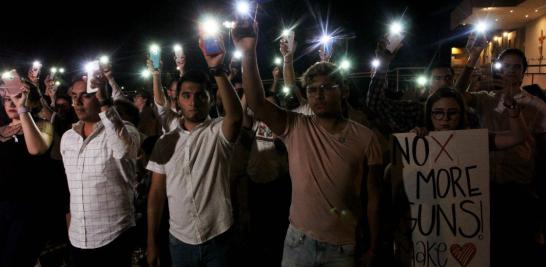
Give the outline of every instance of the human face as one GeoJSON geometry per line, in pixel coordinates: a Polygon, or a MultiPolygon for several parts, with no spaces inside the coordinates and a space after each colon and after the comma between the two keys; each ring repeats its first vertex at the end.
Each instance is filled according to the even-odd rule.
{"type": "Polygon", "coordinates": [[[62,98],[58,98],[55,102],[55,112],[57,112],[62,118],[66,118],[67,115],[70,109],[70,104],[66,99],[62,98]]]}
{"type": "Polygon", "coordinates": [[[207,117],[210,109],[210,96],[208,92],[202,88],[204,87],[197,83],[186,81],[181,86],[177,101],[181,109],[185,120],[192,122],[197,123],[203,122],[207,117]]]}
{"type": "Polygon", "coordinates": [[[72,87],[71,96],[75,112],[79,120],[86,122],[96,122],[100,120],[99,114],[100,112],[100,107],[97,98],[95,97],[95,93],[87,93],[86,88],[86,83],[82,81],[76,81],[72,87]]]}
{"type": "Polygon", "coordinates": [[[436,68],[432,69],[431,74],[431,82],[429,94],[430,95],[434,94],[439,88],[448,87],[452,87],[453,85],[453,74],[449,68],[445,68],[443,67],[441,68],[436,68]]]}
{"type": "Polygon", "coordinates": [[[340,85],[336,84],[330,79],[326,75],[314,77],[311,82],[306,89],[307,90],[308,102],[310,106],[314,113],[318,116],[335,116],[340,115],[342,111],[341,107],[342,99],[347,96],[347,92],[340,87],[340,85]]]}
{"type": "MultiPolygon", "coordinates": [[[[16,104],[11,100],[13,99],[7,95],[3,97],[2,96],[4,109],[10,120],[18,120],[19,118],[19,113],[18,115],[16,104]]],[[[12,98],[16,100],[14,101],[20,101],[18,100],[22,97],[22,93],[20,93],[12,98]]]]}
{"type": "Polygon", "coordinates": [[[502,67],[500,71],[501,78],[505,81],[511,81],[519,86],[522,82],[524,73],[523,66],[523,60],[519,56],[515,55],[507,55],[503,57],[502,62],[502,67]]]}
{"type": "Polygon", "coordinates": [[[176,94],[177,82],[175,82],[173,81],[167,89],[167,93],[170,99],[174,99],[176,98],[176,94]]]}
{"type": "Polygon", "coordinates": [[[138,94],[134,96],[133,101],[136,107],[140,110],[142,110],[146,103],[146,99],[141,96],[143,95],[138,94]]]}
{"type": "Polygon", "coordinates": [[[446,97],[438,100],[432,105],[431,112],[431,118],[434,129],[436,131],[456,130],[460,122],[461,118],[461,109],[455,99],[446,97]]]}

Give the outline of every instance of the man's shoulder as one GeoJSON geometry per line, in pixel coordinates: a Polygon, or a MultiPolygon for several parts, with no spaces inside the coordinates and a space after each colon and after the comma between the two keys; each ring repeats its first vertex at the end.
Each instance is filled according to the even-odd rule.
{"type": "Polygon", "coordinates": [[[353,129],[353,133],[362,138],[372,136],[374,135],[374,132],[369,128],[368,127],[350,119],[348,121],[348,127],[352,127],[350,128],[353,129]]]}
{"type": "MultiPolygon", "coordinates": [[[[151,156],[149,161],[161,164],[165,164],[172,158],[173,154],[177,151],[176,146],[181,136],[180,131],[175,129],[161,136],[157,141],[155,145],[151,156]]],[[[183,150],[177,150],[181,152],[183,150]]]]}
{"type": "Polygon", "coordinates": [[[66,140],[67,140],[76,136],[78,136],[78,133],[72,128],[71,128],[66,131],[65,131],[61,137],[61,141],[66,140]]]}
{"type": "Polygon", "coordinates": [[[543,100],[536,96],[531,94],[524,91],[523,93],[522,91],[522,97],[526,99],[525,100],[522,104],[527,105],[535,109],[536,109],[536,111],[543,114],[546,113],[546,104],[543,100]]]}
{"type": "Polygon", "coordinates": [[[158,146],[175,146],[178,141],[179,140],[181,135],[179,129],[174,129],[162,135],[158,140],[156,144],[156,148],[158,146]]]}

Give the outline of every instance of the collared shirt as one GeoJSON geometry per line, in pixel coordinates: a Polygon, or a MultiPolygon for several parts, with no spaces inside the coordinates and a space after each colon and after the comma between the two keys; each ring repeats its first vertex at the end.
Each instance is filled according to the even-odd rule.
{"type": "Polygon", "coordinates": [[[191,132],[184,130],[180,124],[179,119],[177,128],[164,135],[158,140],[148,164],[147,169],[156,173],[166,175],[166,191],[168,200],[170,233],[180,241],[190,244],[201,244],[227,231],[233,223],[229,184],[230,162],[233,146],[225,137],[222,130],[223,119],[219,118],[213,120],[209,119],[193,128],[191,132]]]}
{"type": "Polygon", "coordinates": [[[71,221],[69,229],[69,239],[73,246],[84,249],[92,249],[105,246],[127,229],[135,225],[133,206],[133,191],[136,180],[136,160],[139,143],[139,135],[137,130],[131,125],[122,122],[114,108],[110,108],[108,112],[99,114],[101,120],[94,125],[93,131],[86,139],[82,137],[84,123],[80,121],[64,134],[61,141],[61,153],[67,177],[70,194],[70,205],[71,221]]]}
{"type": "Polygon", "coordinates": [[[169,132],[177,128],[178,124],[177,119],[179,116],[176,112],[164,106],[159,105],[158,103],[154,101],[154,104],[156,107],[159,118],[161,122],[162,128],[164,134],[169,132]]]}
{"type": "MultiPolygon", "coordinates": [[[[510,183],[529,184],[532,182],[536,152],[536,144],[532,134],[546,133],[546,104],[541,100],[523,90],[513,97],[520,107],[526,124],[531,133],[523,143],[508,149],[490,152],[490,161],[491,177],[494,182],[501,184],[510,183]]],[[[504,132],[509,131],[509,118],[506,109],[503,104],[503,100],[504,96],[502,92],[483,92],[470,93],[475,97],[476,106],[475,108],[481,124],[491,132],[504,132]]]]}
{"type": "Polygon", "coordinates": [[[415,127],[424,125],[424,105],[420,102],[404,100],[395,100],[387,98],[384,93],[385,88],[387,88],[387,80],[386,73],[380,72],[376,72],[372,77],[370,83],[366,100],[367,107],[377,115],[381,121],[389,126],[393,132],[407,132],[415,127]]]}

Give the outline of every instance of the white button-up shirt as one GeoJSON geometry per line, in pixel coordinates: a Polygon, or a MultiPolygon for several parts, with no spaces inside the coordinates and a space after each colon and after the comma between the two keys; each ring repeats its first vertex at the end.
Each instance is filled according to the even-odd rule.
{"type": "Polygon", "coordinates": [[[147,169],[153,172],[166,175],[166,193],[168,198],[170,233],[182,242],[195,245],[203,243],[227,231],[233,223],[229,181],[230,156],[234,146],[226,139],[222,130],[223,119],[212,120],[209,118],[189,132],[185,130],[178,124],[177,128],[164,135],[158,140],[148,164],[147,169]]]}
{"type": "Polygon", "coordinates": [[[136,180],[136,160],[139,142],[139,133],[132,125],[123,123],[114,108],[110,108],[108,112],[99,114],[101,120],[95,124],[93,132],[85,140],[81,134],[83,127],[83,122],[79,122],[63,135],[61,142],[61,153],[67,177],[70,194],[70,205],[71,221],[69,229],[69,239],[73,246],[84,249],[93,249],[107,245],[127,229],[135,225],[133,205],[133,191],[136,180]]]}

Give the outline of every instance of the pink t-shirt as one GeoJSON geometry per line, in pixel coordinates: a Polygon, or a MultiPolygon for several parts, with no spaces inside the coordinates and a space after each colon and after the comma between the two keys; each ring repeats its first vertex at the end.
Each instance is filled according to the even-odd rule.
{"type": "Polygon", "coordinates": [[[353,121],[349,120],[344,130],[336,134],[331,134],[320,125],[316,116],[307,116],[289,112],[285,133],[281,137],[287,147],[289,160],[289,168],[292,181],[292,201],[290,211],[290,222],[296,228],[316,240],[338,245],[355,243],[355,232],[361,208],[359,194],[365,165],[373,165],[382,163],[381,149],[376,137],[372,131],[364,126],[353,121]]]}

